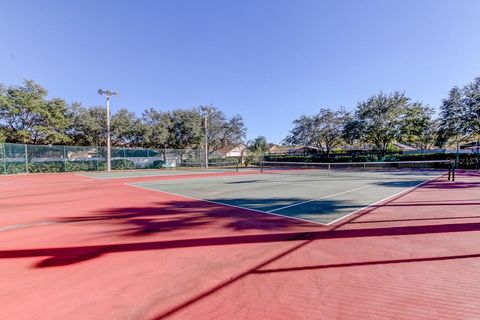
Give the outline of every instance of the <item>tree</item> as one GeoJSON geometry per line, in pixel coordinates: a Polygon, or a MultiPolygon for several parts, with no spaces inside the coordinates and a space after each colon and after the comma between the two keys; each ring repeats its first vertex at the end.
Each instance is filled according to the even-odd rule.
{"type": "Polygon", "coordinates": [[[25,80],[22,86],[13,86],[7,87],[1,86],[0,91],[0,130],[5,137],[7,142],[19,143],[48,144],[68,143],[70,139],[65,132],[69,125],[69,120],[66,114],[66,104],[64,100],[56,98],[50,99],[45,99],[48,94],[47,90],[38,84],[30,80],[25,80]]]}
{"type": "Polygon", "coordinates": [[[348,119],[348,115],[344,110],[334,111],[323,107],[315,116],[302,116],[294,121],[294,127],[291,131],[291,133],[285,140],[285,142],[295,145],[308,145],[316,147],[325,152],[328,157],[333,149],[339,146],[343,142],[344,128],[348,119]]]}
{"type": "Polygon", "coordinates": [[[262,155],[269,151],[269,146],[265,137],[263,136],[258,136],[258,137],[253,140],[252,140],[247,143],[248,149],[251,153],[258,155],[262,155]]]}
{"type": "Polygon", "coordinates": [[[142,121],[144,128],[143,135],[144,133],[144,138],[143,138],[145,145],[150,148],[160,148],[162,151],[164,162],[166,161],[166,149],[170,147],[172,130],[172,118],[170,112],[164,112],[158,111],[153,108],[145,110],[142,114],[142,121]]]}
{"type": "Polygon", "coordinates": [[[143,130],[141,120],[137,118],[134,112],[131,112],[124,108],[121,108],[112,116],[111,121],[111,136],[112,146],[137,146],[141,144],[143,137],[143,130]]]}
{"type": "Polygon", "coordinates": [[[452,141],[458,144],[460,142],[465,139],[468,133],[468,114],[463,93],[461,89],[455,86],[450,90],[448,98],[444,99],[440,108],[439,133],[438,144],[442,146],[449,141],[452,141]]]}
{"type": "Polygon", "coordinates": [[[266,138],[263,136],[258,136],[258,137],[254,139],[247,142],[247,149],[248,151],[247,156],[245,160],[245,164],[247,165],[255,163],[258,163],[262,158],[265,153],[268,152],[269,148],[269,144],[267,142],[266,138]]]}
{"type": "Polygon", "coordinates": [[[293,121],[294,126],[289,135],[283,141],[285,145],[302,145],[304,146],[312,144],[312,132],[314,128],[314,119],[310,116],[303,115],[293,121]]]}
{"type": "Polygon", "coordinates": [[[466,133],[471,136],[476,137],[477,141],[480,137],[480,77],[476,77],[474,81],[467,85],[464,89],[465,118],[466,128],[466,133]]]}
{"type": "Polygon", "coordinates": [[[480,150],[479,148],[480,144],[479,139],[480,141],[480,77],[476,77],[473,82],[467,85],[464,89],[465,97],[464,102],[466,106],[466,116],[465,120],[467,124],[467,132],[472,138],[476,139],[477,155],[477,169],[480,169],[480,150]]]}
{"type": "MultiPolygon", "coordinates": [[[[103,106],[85,107],[78,103],[73,103],[69,109],[68,115],[72,121],[68,133],[76,145],[95,146],[106,146],[107,133],[106,124],[106,110],[103,106]]],[[[131,112],[123,107],[111,115],[111,144],[113,147],[132,146],[140,146],[143,142],[143,126],[141,120],[136,117],[135,113],[131,112]]]]}
{"type": "Polygon", "coordinates": [[[409,104],[405,110],[402,123],[401,135],[400,140],[403,142],[411,145],[422,151],[431,148],[437,140],[438,126],[438,121],[433,119],[434,111],[432,108],[419,102],[409,104]]]}
{"type": "Polygon", "coordinates": [[[199,113],[207,117],[208,140],[209,154],[211,154],[220,149],[228,146],[238,144],[242,142],[246,135],[246,128],[244,124],[243,119],[240,115],[235,115],[228,119],[224,113],[214,106],[202,106],[197,109],[199,113]]]}
{"type": "Polygon", "coordinates": [[[100,106],[87,108],[78,103],[73,103],[69,110],[69,116],[71,119],[72,123],[68,131],[73,140],[75,145],[94,146],[106,146],[106,112],[105,108],[100,106]]]}
{"type": "Polygon", "coordinates": [[[381,92],[359,103],[355,112],[355,121],[351,121],[350,124],[356,124],[358,128],[349,128],[357,132],[360,141],[372,144],[378,150],[385,153],[389,145],[394,141],[399,139],[401,135],[403,116],[409,104],[409,98],[403,93],[397,92],[387,95],[381,92]]]}
{"type": "Polygon", "coordinates": [[[191,108],[193,109],[179,109],[171,111],[171,139],[170,143],[173,148],[178,149],[198,148],[199,147],[203,136],[201,115],[196,111],[198,110],[191,108]]]}

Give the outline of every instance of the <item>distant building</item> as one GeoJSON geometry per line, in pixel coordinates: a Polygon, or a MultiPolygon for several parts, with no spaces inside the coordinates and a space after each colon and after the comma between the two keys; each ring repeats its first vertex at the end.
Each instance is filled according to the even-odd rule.
{"type": "Polygon", "coordinates": [[[478,142],[468,142],[470,143],[465,143],[460,145],[460,149],[463,150],[472,150],[470,151],[475,152],[480,151],[480,143],[478,142]]]}
{"type": "Polygon", "coordinates": [[[302,155],[314,153],[318,153],[320,151],[319,148],[310,146],[282,146],[274,145],[269,148],[268,154],[273,155],[302,155]]]}
{"type": "Polygon", "coordinates": [[[417,151],[418,149],[414,147],[409,145],[396,142],[392,144],[398,148],[402,151],[417,151]]]}
{"type": "Polygon", "coordinates": [[[216,151],[217,152],[215,153],[224,158],[227,157],[242,157],[246,155],[247,149],[246,145],[242,143],[241,144],[229,146],[220,149],[216,151]]]}

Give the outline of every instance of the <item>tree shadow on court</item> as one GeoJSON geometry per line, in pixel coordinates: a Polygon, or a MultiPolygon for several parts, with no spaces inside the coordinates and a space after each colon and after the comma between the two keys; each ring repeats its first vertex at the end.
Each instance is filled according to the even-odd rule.
{"type": "MultiPolygon", "coordinates": [[[[32,257],[43,258],[34,266],[39,268],[69,265],[100,257],[107,254],[126,252],[166,250],[207,246],[225,246],[241,244],[252,244],[272,242],[305,241],[320,241],[326,239],[337,239],[449,233],[480,231],[480,222],[419,225],[386,226],[382,225],[375,228],[367,225],[360,228],[343,230],[338,228],[355,218],[334,227],[315,225],[305,221],[291,219],[240,208],[216,204],[203,201],[182,199],[177,201],[165,201],[142,207],[129,207],[111,208],[89,215],[58,219],[57,223],[84,223],[88,226],[93,223],[112,225],[108,232],[115,235],[124,236],[128,239],[140,237],[147,237],[141,242],[99,245],[0,251],[0,259],[32,257]],[[205,237],[205,230],[211,230],[216,234],[229,234],[226,236],[205,237]],[[151,241],[145,241],[148,236],[152,236],[151,241]],[[248,235],[240,231],[249,231],[248,235]],[[187,239],[184,235],[191,235],[187,239]]],[[[291,198],[245,199],[228,199],[252,207],[266,202],[283,204],[285,200],[292,204],[306,199],[289,197],[291,198]]],[[[346,201],[320,200],[318,206],[323,206],[327,212],[349,209],[355,205],[344,202],[346,201]]],[[[382,206],[397,205],[393,202],[406,194],[403,194],[379,205],[382,206]]],[[[375,205],[355,217],[377,210],[375,205]]],[[[413,202],[412,209],[417,206],[413,202]]]]}
{"type": "Polygon", "coordinates": [[[314,265],[298,267],[283,268],[271,269],[264,269],[251,272],[257,274],[274,273],[287,272],[302,271],[311,270],[328,269],[337,268],[356,267],[378,265],[398,264],[426,262],[436,261],[453,260],[480,258],[480,253],[477,254],[453,255],[430,257],[403,259],[377,260],[363,261],[359,262],[345,263],[334,264],[314,265]]]}
{"type": "Polygon", "coordinates": [[[438,183],[429,183],[425,185],[425,188],[432,189],[463,189],[480,188],[480,182],[466,182],[452,181],[452,182],[448,184],[438,183]]]}
{"type": "Polygon", "coordinates": [[[408,179],[404,179],[406,180],[402,180],[382,181],[378,181],[373,183],[378,186],[387,187],[404,188],[408,188],[413,187],[422,183],[426,181],[425,180],[415,179],[410,180],[408,179]]]}
{"type": "Polygon", "coordinates": [[[339,239],[373,237],[383,237],[430,234],[440,234],[464,232],[480,231],[480,223],[466,223],[388,227],[338,230],[329,230],[305,232],[281,232],[246,235],[240,235],[198,238],[192,238],[172,240],[99,245],[81,246],[62,248],[48,248],[0,251],[0,259],[24,258],[35,257],[44,258],[35,265],[40,268],[45,267],[65,266],[85,261],[108,254],[127,252],[166,250],[182,248],[190,248],[208,246],[221,246],[243,244],[251,244],[296,241],[320,241],[328,239],[339,239]]]}
{"type": "MultiPolygon", "coordinates": [[[[227,230],[235,231],[246,230],[288,230],[300,227],[321,227],[310,222],[286,217],[257,210],[254,208],[280,207],[305,201],[305,199],[289,197],[290,198],[259,198],[255,199],[241,198],[217,199],[216,202],[226,203],[224,205],[197,200],[186,200],[157,202],[153,206],[139,207],[125,207],[106,209],[92,215],[60,218],[55,222],[64,223],[89,223],[112,224],[115,228],[109,233],[128,237],[135,236],[150,236],[156,233],[164,234],[170,232],[175,232],[211,226],[217,229],[221,228],[227,230]]],[[[344,201],[326,200],[312,201],[312,206],[303,208],[301,212],[302,215],[289,212],[290,217],[299,218],[306,214],[311,219],[328,218],[329,215],[336,214],[340,211],[353,211],[362,206],[344,201]]]]}

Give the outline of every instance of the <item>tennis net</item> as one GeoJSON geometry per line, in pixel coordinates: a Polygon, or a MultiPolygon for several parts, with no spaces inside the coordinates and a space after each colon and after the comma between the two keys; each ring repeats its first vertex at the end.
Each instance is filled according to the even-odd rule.
{"type": "Polygon", "coordinates": [[[396,175],[437,175],[446,174],[449,180],[454,180],[455,171],[454,170],[454,162],[447,160],[432,160],[430,161],[402,161],[380,162],[354,162],[332,163],[296,162],[286,162],[264,161],[260,162],[260,172],[265,173],[303,175],[348,176],[362,178],[368,178],[374,176],[382,176],[395,178],[396,175]]]}
{"type": "Polygon", "coordinates": [[[176,168],[179,170],[198,170],[217,171],[221,172],[226,171],[233,171],[238,172],[239,167],[238,162],[234,161],[227,161],[223,162],[209,162],[207,167],[205,162],[182,162],[176,163],[176,168]]]}

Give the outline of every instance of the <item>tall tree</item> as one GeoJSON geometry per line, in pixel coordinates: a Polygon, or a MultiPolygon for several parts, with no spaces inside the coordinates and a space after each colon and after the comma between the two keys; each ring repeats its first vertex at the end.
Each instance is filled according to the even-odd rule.
{"type": "Polygon", "coordinates": [[[480,139],[480,77],[476,77],[474,81],[467,85],[464,89],[465,118],[466,126],[466,133],[477,140],[480,139]]]}
{"type": "Polygon", "coordinates": [[[432,108],[419,102],[409,104],[405,110],[402,123],[401,135],[400,140],[403,142],[411,145],[422,151],[431,148],[437,140],[438,126],[438,122],[433,119],[434,111],[432,108]]]}
{"type": "Polygon", "coordinates": [[[78,103],[73,103],[69,110],[69,116],[72,120],[72,123],[68,131],[73,140],[75,145],[94,146],[106,146],[106,112],[105,108],[100,106],[87,108],[78,103]]]}
{"type": "Polygon", "coordinates": [[[153,148],[160,148],[165,162],[166,160],[166,149],[170,147],[171,142],[172,128],[172,120],[170,112],[164,112],[158,111],[153,108],[149,108],[142,113],[142,122],[144,126],[144,142],[146,147],[153,148]]]}
{"type": "Polygon", "coordinates": [[[390,144],[400,138],[402,126],[403,116],[409,104],[409,99],[404,93],[396,92],[387,95],[381,92],[359,103],[355,112],[356,123],[359,127],[355,129],[359,132],[359,137],[361,141],[372,144],[378,150],[385,152],[390,144]]]}
{"type": "Polygon", "coordinates": [[[449,141],[458,143],[465,139],[468,133],[468,113],[463,93],[461,89],[457,87],[453,87],[449,93],[448,97],[442,101],[440,109],[439,140],[438,144],[442,146],[449,141]]]}
{"type": "Polygon", "coordinates": [[[112,117],[111,126],[111,132],[112,146],[138,146],[142,143],[143,135],[143,130],[141,120],[137,118],[134,112],[131,112],[124,108],[120,108],[112,117]]]}
{"type": "Polygon", "coordinates": [[[213,106],[205,107],[207,106],[202,106],[197,109],[200,114],[207,117],[207,123],[209,155],[224,147],[241,143],[244,139],[246,135],[246,128],[244,124],[243,119],[240,115],[235,115],[228,119],[225,114],[220,110],[213,106]]]}
{"type": "Polygon", "coordinates": [[[5,137],[7,142],[29,143],[36,144],[56,144],[69,142],[70,138],[66,135],[65,131],[69,125],[69,120],[66,114],[66,104],[64,100],[55,98],[51,99],[46,98],[48,94],[47,90],[38,84],[30,80],[25,80],[22,86],[0,87],[0,130],[5,137]]]}
{"type": "Polygon", "coordinates": [[[307,145],[316,147],[325,152],[329,156],[332,150],[337,147],[343,142],[344,128],[348,119],[348,115],[344,110],[336,111],[326,108],[322,108],[315,116],[302,116],[294,121],[294,127],[291,131],[290,135],[285,139],[286,143],[297,145],[307,145]]]}
{"type": "Polygon", "coordinates": [[[257,155],[262,155],[269,151],[269,146],[265,137],[263,136],[258,136],[258,137],[252,140],[247,143],[249,151],[257,155]]]}
{"type": "Polygon", "coordinates": [[[182,149],[197,148],[199,147],[203,136],[202,125],[202,120],[201,115],[193,108],[191,109],[179,109],[171,111],[171,146],[176,149],[182,149]]]}

